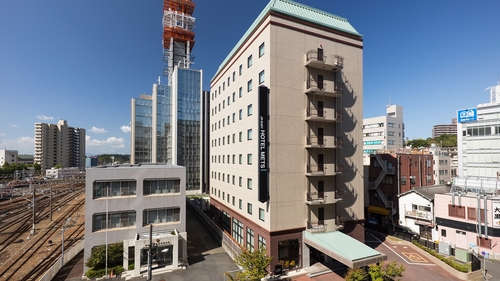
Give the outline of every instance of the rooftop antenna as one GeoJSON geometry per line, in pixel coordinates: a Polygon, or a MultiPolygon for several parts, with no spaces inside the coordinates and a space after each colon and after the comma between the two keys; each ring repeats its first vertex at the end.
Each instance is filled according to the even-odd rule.
{"type": "Polygon", "coordinates": [[[390,94],[389,99],[389,104],[385,107],[387,108],[391,106],[392,104],[392,99],[390,94]]]}
{"type": "Polygon", "coordinates": [[[157,81],[159,86],[161,83],[161,78],[159,75],[157,81]]]}

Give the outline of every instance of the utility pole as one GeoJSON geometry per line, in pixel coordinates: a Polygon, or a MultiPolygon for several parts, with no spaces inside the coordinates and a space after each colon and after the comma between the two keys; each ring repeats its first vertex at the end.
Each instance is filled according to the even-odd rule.
{"type": "Polygon", "coordinates": [[[152,237],[153,231],[153,226],[154,225],[150,224],[150,233],[149,238],[150,240],[148,254],[148,262],[147,277],[147,281],[151,281],[152,279],[152,247],[153,241],[152,237]]]}
{"type": "MultiPolygon", "coordinates": [[[[35,234],[36,212],[36,191],[34,187],[33,190],[33,223],[32,234],[35,234]]],[[[31,180],[30,182],[30,188],[31,186],[31,180]]]]}

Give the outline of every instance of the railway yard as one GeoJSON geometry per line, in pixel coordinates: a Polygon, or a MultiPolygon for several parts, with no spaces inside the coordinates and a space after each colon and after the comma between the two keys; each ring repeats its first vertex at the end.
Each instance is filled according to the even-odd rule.
{"type": "Polygon", "coordinates": [[[59,181],[55,180],[21,187],[0,189],[0,280],[37,280],[60,259],[62,251],[62,240],[64,243],[64,250],[69,249],[78,242],[82,240],[84,235],[85,193],[85,181],[59,181]],[[35,189],[35,197],[32,194],[35,189]],[[64,240],[63,239],[63,227],[64,229],[64,240]]]}

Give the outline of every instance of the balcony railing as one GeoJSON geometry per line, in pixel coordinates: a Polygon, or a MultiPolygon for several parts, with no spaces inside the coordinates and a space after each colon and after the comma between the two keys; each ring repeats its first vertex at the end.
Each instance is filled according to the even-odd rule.
{"type": "Polygon", "coordinates": [[[421,219],[430,220],[428,221],[432,220],[432,213],[427,211],[409,210],[411,211],[405,211],[405,215],[421,219]]]}
{"type": "Polygon", "coordinates": [[[314,233],[315,232],[325,232],[327,228],[327,224],[326,224],[323,222],[314,222],[307,221],[307,230],[314,233]]]}
{"type": "Polygon", "coordinates": [[[306,167],[306,174],[309,176],[329,176],[344,172],[344,168],[343,164],[307,164],[306,167]]]}
{"type": "Polygon", "coordinates": [[[306,53],[306,66],[322,69],[333,70],[339,70],[343,68],[344,62],[344,58],[338,55],[325,55],[323,49],[317,49],[315,50],[311,50],[306,53]]]}
{"type": "Polygon", "coordinates": [[[338,110],[328,111],[324,109],[317,109],[312,107],[308,107],[307,109],[306,107],[306,120],[308,121],[312,121],[333,122],[339,122],[343,120],[343,116],[342,111],[338,110]]]}
{"type": "Polygon", "coordinates": [[[335,82],[326,80],[319,80],[312,78],[311,78],[306,81],[306,93],[309,94],[315,94],[329,96],[333,97],[337,97],[342,95],[343,89],[344,84],[340,82],[335,82]]]}

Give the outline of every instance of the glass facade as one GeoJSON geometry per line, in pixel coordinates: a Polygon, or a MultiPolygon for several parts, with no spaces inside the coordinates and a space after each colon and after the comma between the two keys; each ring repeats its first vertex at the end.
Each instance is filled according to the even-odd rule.
{"type": "Polygon", "coordinates": [[[135,135],[133,136],[135,141],[134,147],[135,163],[148,162],[152,162],[152,156],[151,158],[152,148],[152,100],[144,99],[135,99],[135,124],[133,124],[135,127],[135,135]]]}
{"type": "Polygon", "coordinates": [[[201,164],[201,92],[202,94],[201,71],[185,68],[176,68],[177,75],[173,76],[172,86],[164,85],[155,85],[156,96],[148,96],[135,99],[135,125],[135,135],[132,136],[135,142],[132,152],[135,158],[134,163],[148,162],[163,163],[172,163],[186,167],[186,191],[200,190],[201,164]],[[153,119],[153,106],[156,106],[156,115],[153,119]],[[176,145],[176,155],[172,154],[176,145]],[[174,137],[174,125],[177,132],[174,137]],[[156,141],[155,149],[152,148],[156,141]],[[176,88],[177,92],[171,91],[176,88]],[[176,114],[178,119],[174,120],[176,114]]]}
{"type": "Polygon", "coordinates": [[[200,141],[201,131],[201,125],[200,121],[201,113],[201,72],[197,70],[181,68],[178,69],[177,86],[178,117],[177,130],[177,164],[186,167],[187,181],[186,186],[186,190],[195,190],[199,189],[200,183],[200,169],[201,145],[200,141]]]}

